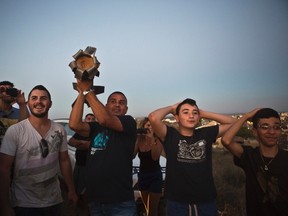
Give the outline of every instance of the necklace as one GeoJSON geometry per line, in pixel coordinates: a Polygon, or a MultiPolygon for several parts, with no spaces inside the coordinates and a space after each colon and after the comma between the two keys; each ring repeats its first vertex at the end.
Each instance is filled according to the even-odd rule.
{"type": "Polygon", "coordinates": [[[267,164],[266,164],[264,159],[261,153],[260,153],[262,161],[263,161],[264,166],[264,170],[267,171],[270,169],[268,167],[274,159],[276,157],[271,158],[267,164]]]}
{"type": "Polygon", "coordinates": [[[275,153],[274,157],[269,160],[268,163],[266,163],[263,157],[262,151],[264,150],[258,149],[260,150],[260,154],[262,161],[264,165],[264,170],[267,171],[269,170],[269,167],[268,167],[272,162],[277,155],[278,153],[278,149],[276,149],[276,153],[275,153]]]}

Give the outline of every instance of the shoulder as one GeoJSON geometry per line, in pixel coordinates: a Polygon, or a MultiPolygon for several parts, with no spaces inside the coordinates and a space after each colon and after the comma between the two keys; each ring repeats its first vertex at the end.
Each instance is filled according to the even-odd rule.
{"type": "Polygon", "coordinates": [[[121,123],[122,121],[125,122],[135,123],[136,125],[136,121],[132,116],[128,115],[124,115],[122,116],[116,116],[120,119],[121,123]]]}
{"type": "Polygon", "coordinates": [[[279,149],[280,156],[281,155],[283,155],[283,157],[287,157],[288,160],[288,151],[283,149],[279,149]]]}
{"type": "Polygon", "coordinates": [[[208,134],[212,136],[217,136],[219,131],[219,125],[214,125],[212,126],[205,126],[199,127],[195,129],[195,133],[202,134],[208,134]]]}
{"type": "Polygon", "coordinates": [[[125,116],[117,116],[119,119],[125,131],[128,130],[133,130],[135,133],[136,135],[136,121],[132,116],[128,115],[123,115],[125,116]]]}
{"type": "Polygon", "coordinates": [[[175,128],[171,126],[166,125],[167,130],[166,137],[173,136],[180,136],[180,132],[175,128]]]}
{"type": "Polygon", "coordinates": [[[51,124],[51,128],[55,131],[59,131],[67,133],[66,132],[66,131],[63,125],[60,124],[51,120],[50,119],[51,124]]]}

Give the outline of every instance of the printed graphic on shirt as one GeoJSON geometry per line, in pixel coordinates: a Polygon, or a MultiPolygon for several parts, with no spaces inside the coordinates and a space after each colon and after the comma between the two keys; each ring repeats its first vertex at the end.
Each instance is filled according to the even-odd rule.
{"type": "MultiPolygon", "coordinates": [[[[61,131],[56,131],[54,132],[56,133],[47,139],[46,140],[48,147],[48,154],[50,154],[54,152],[58,152],[60,151],[60,147],[63,141],[63,135],[61,131]]],[[[38,146],[32,146],[28,151],[29,157],[34,157],[42,154],[41,147],[41,143],[40,141],[38,146]]]]}
{"type": "Polygon", "coordinates": [[[4,118],[0,118],[0,145],[5,133],[8,128],[9,127],[14,124],[18,122],[18,119],[12,119],[4,118]]]}
{"type": "Polygon", "coordinates": [[[91,150],[90,154],[94,155],[96,151],[105,150],[108,142],[109,138],[106,131],[101,132],[103,133],[98,133],[95,137],[92,142],[91,149],[91,150]]]}
{"type": "Polygon", "coordinates": [[[277,177],[265,175],[265,171],[264,170],[262,171],[257,172],[257,180],[261,188],[264,193],[262,200],[262,203],[266,203],[268,202],[275,203],[277,198],[278,197],[280,196],[280,192],[279,188],[278,179],[277,177]]]}
{"type": "Polygon", "coordinates": [[[206,157],[206,142],[205,140],[201,140],[195,143],[190,143],[190,144],[185,140],[179,140],[179,142],[178,147],[179,145],[178,151],[177,160],[181,162],[192,163],[198,163],[203,161],[206,157]]]}

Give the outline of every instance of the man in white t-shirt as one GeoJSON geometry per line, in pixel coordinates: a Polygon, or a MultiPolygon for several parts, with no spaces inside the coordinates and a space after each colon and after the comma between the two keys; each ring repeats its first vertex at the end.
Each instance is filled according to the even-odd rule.
{"type": "Polygon", "coordinates": [[[59,166],[68,189],[68,199],[73,202],[77,202],[77,196],[73,184],[71,163],[68,154],[66,130],[59,124],[55,123],[48,118],[48,112],[52,104],[50,93],[43,85],[37,85],[30,92],[28,98],[28,104],[31,114],[28,118],[20,122],[9,127],[4,136],[0,150],[0,215],[28,215],[32,216],[41,215],[54,215],[60,216],[63,202],[58,177],[59,166]],[[12,180],[10,173],[13,163],[14,164],[12,180]]]}

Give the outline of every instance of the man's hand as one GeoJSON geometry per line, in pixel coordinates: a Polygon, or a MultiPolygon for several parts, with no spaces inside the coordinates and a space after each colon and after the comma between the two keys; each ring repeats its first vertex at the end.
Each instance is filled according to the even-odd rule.
{"type": "Polygon", "coordinates": [[[81,80],[77,79],[77,85],[78,89],[82,92],[87,90],[92,89],[93,85],[93,80],[81,80]]]}
{"type": "Polygon", "coordinates": [[[26,105],[25,96],[24,97],[24,92],[23,92],[20,90],[18,90],[18,92],[17,96],[16,101],[19,105],[19,106],[24,105],[26,105]]]}
{"type": "Polygon", "coordinates": [[[71,191],[68,191],[68,197],[67,198],[69,203],[76,204],[78,200],[78,197],[75,191],[75,190],[71,191]]]}

